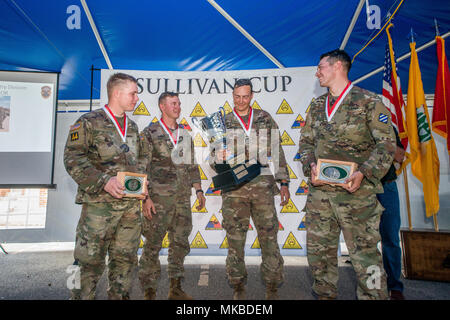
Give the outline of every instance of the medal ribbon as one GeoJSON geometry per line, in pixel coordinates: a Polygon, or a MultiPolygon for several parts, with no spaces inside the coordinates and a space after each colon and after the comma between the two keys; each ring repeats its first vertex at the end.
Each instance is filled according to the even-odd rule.
{"type": "Polygon", "coordinates": [[[125,113],[124,114],[124,127],[122,128],[117,119],[110,109],[106,104],[103,108],[103,109],[108,116],[111,120],[115,126],[117,130],[123,141],[124,142],[126,142],[127,124],[127,117],[125,113]]]}
{"type": "Polygon", "coordinates": [[[178,141],[179,135],[179,128],[177,124],[177,135],[175,139],[174,136],[169,128],[165,123],[163,119],[161,117],[160,122],[164,130],[169,136],[171,141],[175,148],[176,146],[178,141]]]}
{"type": "Polygon", "coordinates": [[[350,91],[352,89],[353,85],[351,81],[349,81],[349,82],[342,92],[338,98],[330,108],[329,100],[329,96],[327,96],[326,101],[326,113],[328,122],[330,121],[336,112],[342,102],[350,91]]]}
{"type": "Polygon", "coordinates": [[[249,136],[253,120],[253,114],[251,106],[250,108],[249,115],[247,123],[244,122],[241,116],[237,113],[235,108],[234,107],[233,112],[235,116],[241,125],[245,132],[247,136],[249,136]]]}

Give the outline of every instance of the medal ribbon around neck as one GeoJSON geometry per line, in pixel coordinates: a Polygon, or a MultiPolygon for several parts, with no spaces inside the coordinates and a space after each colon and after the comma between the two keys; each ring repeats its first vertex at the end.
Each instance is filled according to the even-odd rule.
{"type": "Polygon", "coordinates": [[[126,142],[127,126],[127,117],[125,113],[124,114],[124,128],[122,128],[117,119],[116,116],[115,116],[107,105],[106,104],[103,108],[103,109],[107,115],[111,120],[115,126],[118,132],[121,137],[123,142],[126,142]]]}
{"type": "Polygon", "coordinates": [[[237,113],[235,108],[233,109],[233,113],[241,125],[247,136],[250,136],[250,132],[253,120],[253,110],[250,106],[250,110],[247,124],[246,125],[242,118],[238,113],[237,113]]]}
{"type": "Polygon", "coordinates": [[[330,109],[329,99],[329,95],[327,96],[326,101],[326,110],[325,110],[328,122],[330,122],[339,107],[345,98],[348,93],[349,93],[353,86],[352,82],[350,80],[349,82],[340,95],[331,108],[330,109]]]}
{"type": "Polygon", "coordinates": [[[165,123],[163,119],[162,118],[159,120],[162,125],[162,126],[164,130],[169,136],[172,143],[174,147],[176,147],[179,137],[179,128],[177,124],[177,134],[175,139],[174,136],[169,128],[165,123]]]}

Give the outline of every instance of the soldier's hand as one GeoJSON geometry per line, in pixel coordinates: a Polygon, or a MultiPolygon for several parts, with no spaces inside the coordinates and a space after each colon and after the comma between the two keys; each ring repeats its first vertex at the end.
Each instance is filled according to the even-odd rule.
{"type": "Polygon", "coordinates": [[[204,208],[205,207],[206,199],[204,195],[203,196],[203,192],[197,192],[197,197],[199,204],[196,208],[198,210],[200,210],[204,208]]]}
{"type": "Polygon", "coordinates": [[[151,220],[154,214],[155,215],[156,213],[156,209],[153,202],[150,198],[147,198],[143,203],[143,214],[147,219],[151,220]]]}
{"type": "Polygon", "coordinates": [[[280,187],[280,191],[281,201],[280,206],[284,206],[285,205],[289,202],[290,196],[289,188],[286,186],[282,186],[280,187]]]}
{"type": "Polygon", "coordinates": [[[318,182],[317,179],[317,169],[316,162],[315,164],[314,162],[310,164],[311,172],[311,183],[315,186],[320,186],[326,184],[323,182],[318,182]]]}
{"type": "Polygon", "coordinates": [[[346,185],[347,184],[350,182],[351,182],[351,186],[350,187],[346,186],[344,186],[345,189],[351,193],[353,193],[359,189],[364,176],[360,171],[355,171],[350,177],[345,180],[346,185]]]}
{"type": "Polygon", "coordinates": [[[115,198],[120,199],[126,194],[124,192],[125,188],[125,187],[121,185],[119,181],[118,182],[117,177],[113,176],[115,177],[110,178],[103,189],[115,198]]]}

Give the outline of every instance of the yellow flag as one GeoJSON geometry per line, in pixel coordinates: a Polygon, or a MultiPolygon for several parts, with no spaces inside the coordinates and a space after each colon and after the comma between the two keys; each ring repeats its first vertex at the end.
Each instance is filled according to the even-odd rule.
{"type": "Polygon", "coordinates": [[[430,217],[436,214],[439,210],[439,171],[440,165],[434,140],[432,135],[429,117],[424,93],[419,64],[414,42],[410,43],[411,53],[411,60],[410,64],[406,114],[406,122],[410,149],[411,167],[413,175],[422,182],[426,209],[426,216],[430,217]]]}

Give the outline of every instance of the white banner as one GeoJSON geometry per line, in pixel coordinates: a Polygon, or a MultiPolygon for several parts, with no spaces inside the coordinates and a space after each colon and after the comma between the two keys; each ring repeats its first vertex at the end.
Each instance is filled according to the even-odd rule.
{"type": "MultiPolygon", "coordinates": [[[[222,105],[228,114],[233,109],[232,88],[236,79],[248,78],[252,80],[254,95],[251,104],[253,108],[262,109],[270,113],[279,126],[283,141],[282,145],[289,167],[291,179],[290,187],[291,201],[283,207],[280,206],[280,197],[276,195],[275,200],[279,222],[278,241],[282,255],[306,255],[306,234],[304,222],[304,209],[307,191],[307,179],[303,176],[300,163],[297,159],[298,143],[300,135],[300,128],[304,125],[307,109],[312,99],[324,93],[324,89],[320,87],[315,77],[316,67],[229,71],[197,72],[147,71],[131,70],[101,70],[101,89],[100,108],[107,103],[106,83],[109,77],[116,72],[128,73],[138,79],[139,95],[140,99],[133,113],[128,114],[138,125],[140,130],[144,129],[150,122],[158,120],[161,115],[158,105],[158,96],[165,91],[179,92],[182,111],[178,122],[189,125],[195,146],[196,157],[200,164],[199,168],[202,178],[202,186],[207,200],[205,208],[199,212],[195,209],[195,193],[191,198],[193,229],[189,239],[191,246],[191,254],[204,255],[226,255],[227,247],[226,234],[222,227],[221,202],[220,194],[211,192],[212,177],[216,174],[207,164],[201,164],[199,155],[208,151],[208,142],[203,139],[192,123],[192,117],[203,117],[217,111],[222,105]]],[[[261,255],[254,222],[250,219],[250,228],[247,235],[246,255],[261,255]]],[[[162,246],[167,248],[167,235],[162,246]]]]}

